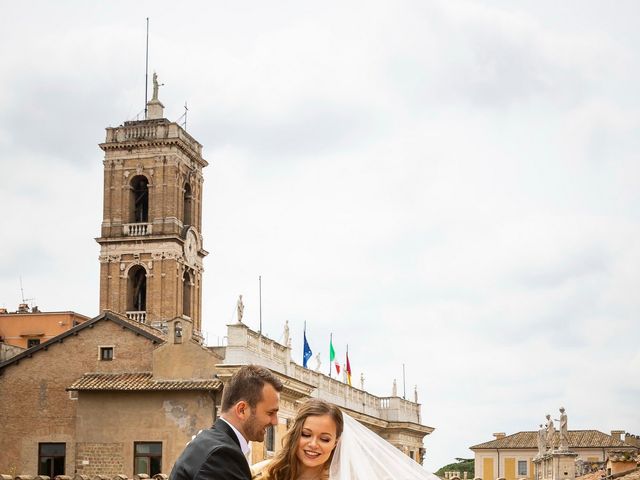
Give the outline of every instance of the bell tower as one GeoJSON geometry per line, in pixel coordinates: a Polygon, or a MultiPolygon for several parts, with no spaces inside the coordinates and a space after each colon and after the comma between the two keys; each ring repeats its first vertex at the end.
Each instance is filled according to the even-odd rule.
{"type": "Polygon", "coordinates": [[[160,327],[165,327],[167,321],[179,318],[192,321],[194,332],[201,332],[201,307],[203,258],[208,254],[203,248],[201,231],[203,170],[208,164],[202,157],[202,146],[179,125],[163,117],[164,106],[158,99],[158,85],[155,73],[153,99],[147,103],[147,119],[138,121],[126,121],[122,126],[106,128],[106,141],[99,146],[104,152],[104,200],[101,236],[95,240],[100,244],[100,311],[112,310],[138,321],[160,327]]]}

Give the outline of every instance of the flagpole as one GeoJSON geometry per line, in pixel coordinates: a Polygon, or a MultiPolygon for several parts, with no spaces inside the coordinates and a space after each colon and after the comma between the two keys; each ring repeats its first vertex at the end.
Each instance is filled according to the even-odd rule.
{"type": "MultiPolygon", "coordinates": [[[[259,332],[260,336],[262,332],[262,314],[261,295],[261,274],[259,277],[259,332]]],[[[306,327],[306,322],[305,324],[305,329],[306,327]]]]}
{"type": "Polygon", "coordinates": [[[405,375],[405,365],[403,362],[403,399],[407,400],[406,399],[406,392],[405,375]]]}
{"type": "MultiPolygon", "coordinates": [[[[329,376],[331,379],[331,374],[332,364],[331,366],[332,361],[331,357],[331,353],[330,351],[329,358],[329,376]]],[[[330,333],[330,350],[332,346],[332,333],[330,333]]]]}
{"type": "Polygon", "coordinates": [[[149,19],[147,16],[146,21],[146,42],[145,65],[145,96],[144,111],[145,115],[144,119],[147,120],[147,112],[148,90],[148,68],[149,46],[149,19]]]}

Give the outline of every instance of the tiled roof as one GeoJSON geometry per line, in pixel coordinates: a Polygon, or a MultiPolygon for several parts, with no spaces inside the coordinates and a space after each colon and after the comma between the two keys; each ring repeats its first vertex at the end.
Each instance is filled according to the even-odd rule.
{"type": "Polygon", "coordinates": [[[154,380],[151,372],[140,372],[136,373],[86,373],[65,390],[88,391],[162,391],[199,390],[212,391],[219,390],[223,383],[217,379],[160,380],[154,380]]]}
{"type": "MultiPolygon", "coordinates": [[[[597,447],[614,448],[612,447],[632,448],[632,446],[609,435],[596,430],[574,430],[568,432],[568,438],[569,448],[593,448],[597,447]]],[[[469,449],[537,449],[537,438],[538,432],[529,431],[520,432],[473,446],[469,449]]],[[[559,432],[556,431],[555,444],[559,444],[559,432]]]]}
{"type": "Polygon", "coordinates": [[[615,475],[616,480],[640,480],[640,467],[637,468],[631,471],[615,475]]]}

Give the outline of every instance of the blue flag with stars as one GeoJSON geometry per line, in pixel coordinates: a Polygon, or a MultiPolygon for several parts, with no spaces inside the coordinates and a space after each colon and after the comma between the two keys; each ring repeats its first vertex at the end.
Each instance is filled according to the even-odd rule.
{"type": "Polygon", "coordinates": [[[303,367],[308,369],[307,364],[307,363],[309,359],[312,355],[312,351],[307,340],[306,335],[306,327],[305,330],[303,334],[304,339],[303,352],[303,367]]]}

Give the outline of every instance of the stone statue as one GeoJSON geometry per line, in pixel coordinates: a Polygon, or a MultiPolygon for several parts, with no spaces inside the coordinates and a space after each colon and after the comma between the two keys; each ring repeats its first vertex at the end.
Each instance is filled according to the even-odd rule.
{"type": "Polygon", "coordinates": [[[154,72],[153,75],[153,91],[152,100],[158,100],[158,93],[159,85],[156,72],[154,72]]]}
{"type": "Polygon", "coordinates": [[[363,374],[361,371],[360,380],[360,384],[361,390],[364,390],[364,383],[365,379],[363,374]]]}
{"type": "Polygon", "coordinates": [[[397,386],[396,379],[393,380],[392,395],[393,397],[397,397],[397,386]]]}
{"type": "Polygon", "coordinates": [[[547,413],[546,417],[547,421],[546,430],[546,445],[547,451],[553,451],[554,447],[555,425],[554,427],[553,419],[551,419],[551,415],[547,413]]]}
{"type": "Polygon", "coordinates": [[[283,333],[284,338],[283,342],[284,346],[289,347],[290,345],[290,332],[289,327],[288,320],[285,321],[284,333],[284,335],[283,333]]]}
{"type": "Polygon", "coordinates": [[[318,352],[315,358],[316,360],[316,366],[315,371],[320,371],[321,365],[321,363],[320,352],[318,352]]]}
{"type": "Polygon", "coordinates": [[[568,451],[568,431],[567,416],[564,407],[560,407],[560,414],[559,424],[560,440],[560,444],[559,449],[562,451],[568,451]]]}
{"type": "Polygon", "coordinates": [[[417,385],[415,385],[414,388],[414,403],[418,403],[418,396],[417,385]]]}
{"type": "Polygon", "coordinates": [[[538,454],[537,456],[539,457],[543,456],[546,452],[546,430],[543,425],[544,424],[540,424],[539,427],[537,438],[538,454]]]}
{"type": "Polygon", "coordinates": [[[242,295],[239,295],[239,297],[237,303],[237,317],[238,323],[242,323],[243,313],[244,309],[244,305],[242,299],[242,295]]]}

